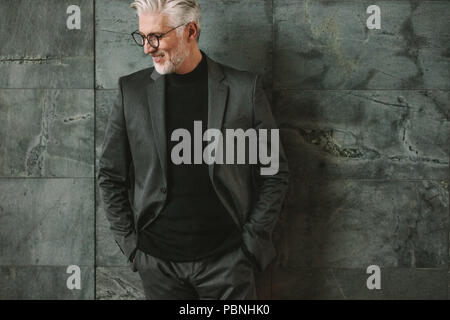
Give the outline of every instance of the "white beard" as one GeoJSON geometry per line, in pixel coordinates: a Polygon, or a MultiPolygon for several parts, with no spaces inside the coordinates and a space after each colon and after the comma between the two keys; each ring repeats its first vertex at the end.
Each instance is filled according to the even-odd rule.
{"type": "Polygon", "coordinates": [[[165,57],[165,62],[162,64],[158,63],[154,63],[155,68],[158,73],[161,74],[165,74],[174,73],[179,65],[183,63],[186,58],[189,54],[187,50],[185,50],[186,47],[184,43],[181,42],[177,49],[172,55],[171,59],[170,60],[165,57]]]}

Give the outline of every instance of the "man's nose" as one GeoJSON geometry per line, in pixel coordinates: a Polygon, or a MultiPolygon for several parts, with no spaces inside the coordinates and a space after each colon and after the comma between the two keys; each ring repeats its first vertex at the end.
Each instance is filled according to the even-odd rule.
{"type": "Polygon", "coordinates": [[[151,54],[157,51],[157,49],[153,48],[148,42],[146,39],[144,45],[144,50],[145,54],[151,54]]]}

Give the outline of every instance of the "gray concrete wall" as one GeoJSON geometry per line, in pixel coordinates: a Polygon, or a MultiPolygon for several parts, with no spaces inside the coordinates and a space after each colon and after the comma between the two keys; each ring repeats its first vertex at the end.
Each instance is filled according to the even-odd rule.
{"type": "MultiPolygon", "coordinates": [[[[257,275],[260,299],[448,299],[449,282],[449,200],[450,24],[448,18],[450,1],[270,0],[201,0],[203,19],[200,47],[216,61],[261,74],[279,126],[292,173],[292,183],[279,225],[274,235],[280,257],[268,271],[257,275]],[[381,269],[382,290],[368,290],[366,267],[377,264],[381,269]],[[373,3],[381,7],[381,30],[368,30],[366,8],[373,3]]],[[[104,211],[100,206],[95,176],[108,113],[116,93],[118,77],[151,66],[151,61],[128,35],[138,27],[136,15],[125,0],[0,0],[0,299],[143,299],[143,293],[137,274],[129,270],[109,231],[104,211]],[[67,265],[79,265],[82,276],[81,291],[66,288],[67,265]],[[81,8],[81,30],[68,30],[66,9],[72,3],[81,8]]]]}

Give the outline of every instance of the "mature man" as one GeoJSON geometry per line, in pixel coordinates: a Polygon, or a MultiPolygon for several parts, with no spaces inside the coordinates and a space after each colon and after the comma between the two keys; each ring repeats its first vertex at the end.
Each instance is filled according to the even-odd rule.
{"type": "MultiPolygon", "coordinates": [[[[189,134],[196,135],[194,122],[203,124],[203,128],[214,129],[224,132],[228,129],[277,129],[259,76],[220,64],[208,57],[198,46],[200,31],[200,8],[196,0],[137,0],[130,6],[138,11],[139,27],[132,35],[137,44],[144,47],[145,54],[152,55],[154,66],[120,78],[118,97],[110,112],[100,159],[98,178],[101,198],[117,244],[127,258],[132,270],[140,273],[147,299],[256,299],[254,270],[265,270],[276,255],[271,236],[287,190],[289,173],[283,147],[279,146],[277,171],[270,175],[262,175],[260,169],[264,164],[213,162],[175,164],[170,154],[177,144],[172,135],[175,130],[182,129],[189,134]]],[[[200,145],[194,141],[192,153],[197,155],[208,145],[206,138],[200,145]]],[[[263,142],[269,146],[280,143],[266,134],[263,142]]]]}

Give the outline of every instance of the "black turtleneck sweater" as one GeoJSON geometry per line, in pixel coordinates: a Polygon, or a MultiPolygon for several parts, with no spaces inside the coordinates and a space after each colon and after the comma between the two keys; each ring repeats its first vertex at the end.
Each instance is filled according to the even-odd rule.
{"type": "MultiPolygon", "coordinates": [[[[139,235],[139,249],[153,256],[172,261],[193,261],[209,257],[236,248],[241,242],[241,235],[238,228],[216,194],[210,179],[207,166],[202,160],[202,164],[185,164],[175,165],[171,159],[172,148],[180,142],[171,140],[171,134],[175,129],[183,128],[189,131],[191,136],[191,158],[193,163],[194,153],[193,143],[194,133],[194,121],[202,121],[202,134],[207,128],[208,106],[208,79],[207,64],[205,55],[201,50],[202,60],[194,70],[186,74],[178,74],[174,73],[166,75],[166,118],[168,173],[168,195],[166,205],[156,220],[146,227],[139,235]]],[[[202,151],[208,143],[203,142],[202,151]]]]}

